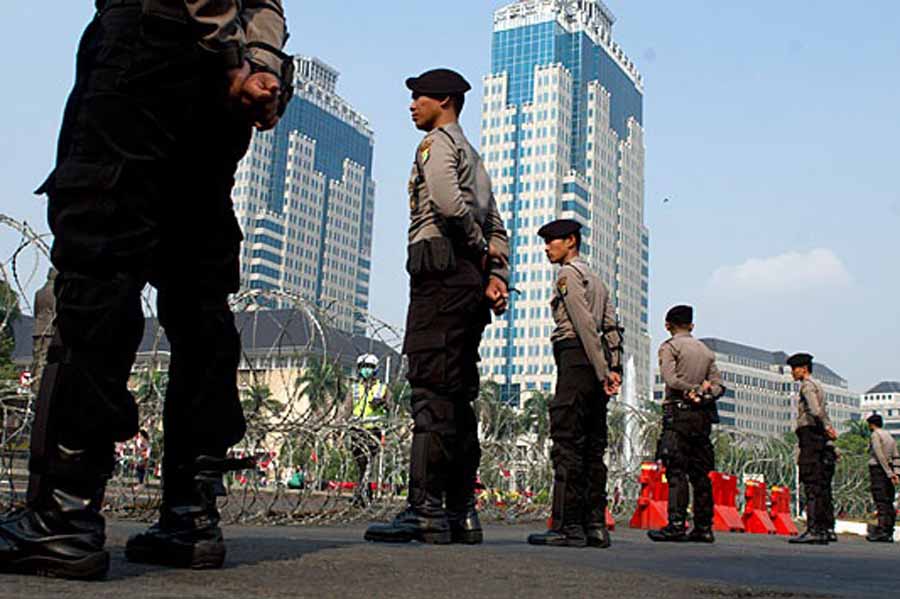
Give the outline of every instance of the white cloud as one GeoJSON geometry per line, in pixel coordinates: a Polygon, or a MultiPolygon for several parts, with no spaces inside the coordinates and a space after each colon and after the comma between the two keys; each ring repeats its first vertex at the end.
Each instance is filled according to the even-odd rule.
{"type": "Polygon", "coordinates": [[[739,265],[721,267],[714,271],[707,285],[707,292],[714,296],[782,296],[805,291],[838,290],[848,288],[852,281],[852,277],[839,257],[832,250],[819,248],[806,252],[791,252],[772,257],[752,258],[739,265]]]}

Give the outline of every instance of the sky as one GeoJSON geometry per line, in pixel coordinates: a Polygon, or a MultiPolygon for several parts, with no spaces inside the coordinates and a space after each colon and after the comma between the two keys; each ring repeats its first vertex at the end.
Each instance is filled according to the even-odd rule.
{"type": "MultiPolygon", "coordinates": [[[[697,335],[714,336],[771,350],[808,351],[849,380],[851,390],[864,391],[882,379],[900,380],[900,276],[900,178],[900,114],[900,4],[892,0],[838,1],[606,0],[617,19],[613,35],[642,72],[645,85],[646,219],[651,235],[651,330],[655,345],[664,339],[663,320],[667,307],[683,301],[697,306],[697,335]]],[[[290,31],[289,52],[317,56],[341,72],[337,91],[368,118],[375,132],[376,208],[370,312],[388,322],[402,324],[406,306],[405,243],[407,222],[406,180],[420,134],[410,123],[404,78],[432,67],[449,66],[463,73],[475,86],[461,121],[473,144],[478,145],[480,79],[489,72],[492,12],[506,0],[460,0],[447,4],[412,0],[319,2],[286,0],[290,31]]],[[[61,111],[74,75],[74,53],[80,33],[93,14],[91,0],[47,0],[6,5],[7,28],[0,41],[7,83],[0,97],[0,211],[46,232],[44,201],[30,194],[51,168],[61,111]]],[[[0,256],[9,257],[18,237],[0,229],[0,256]]]]}

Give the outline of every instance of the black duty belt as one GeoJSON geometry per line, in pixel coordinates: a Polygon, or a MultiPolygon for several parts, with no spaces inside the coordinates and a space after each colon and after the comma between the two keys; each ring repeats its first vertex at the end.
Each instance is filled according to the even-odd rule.
{"type": "Polygon", "coordinates": [[[583,350],[583,347],[581,343],[578,339],[570,338],[568,339],[563,339],[556,342],[553,345],[554,352],[559,352],[565,350],[575,349],[579,349],[583,350]]]}

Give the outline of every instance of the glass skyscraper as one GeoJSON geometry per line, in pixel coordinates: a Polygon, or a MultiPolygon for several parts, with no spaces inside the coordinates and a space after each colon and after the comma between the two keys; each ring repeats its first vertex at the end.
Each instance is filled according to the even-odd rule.
{"type": "Polygon", "coordinates": [[[515,404],[533,390],[552,391],[556,373],[549,337],[553,324],[549,306],[557,270],[547,263],[537,229],[555,218],[574,218],[584,225],[582,253],[611,289],[625,333],[626,361],[632,360],[637,392],[640,399],[650,399],[650,339],[648,329],[649,261],[649,233],[644,223],[643,83],[639,72],[611,36],[615,17],[600,0],[520,0],[495,11],[490,75],[484,78],[481,150],[492,178],[497,201],[511,236],[512,285],[521,292],[513,295],[507,317],[489,329],[482,347],[482,375],[500,383],[507,400],[515,404]]]}
{"type": "Polygon", "coordinates": [[[328,323],[351,333],[364,333],[360,314],[368,309],[375,184],[372,178],[374,136],[366,119],[336,93],[338,73],[319,59],[296,56],[295,94],[278,126],[272,131],[255,134],[250,149],[238,168],[233,196],[237,215],[246,239],[242,251],[242,285],[252,289],[282,289],[327,307],[334,320],[328,323]]]}

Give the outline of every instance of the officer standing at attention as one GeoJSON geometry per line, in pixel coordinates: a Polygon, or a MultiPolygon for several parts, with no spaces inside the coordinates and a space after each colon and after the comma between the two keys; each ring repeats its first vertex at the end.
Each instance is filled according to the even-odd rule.
{"type": "Polygon", "coordinates": [[[384,424],[390,393],[387,385],[378,379],[379,361],[374,354],[364,354],[357,359],[358,380],[352,389],[351,422],[352,453],[357,467],[358,477],[353,499],[354,505],[366,505],[372,498],[370,483],[371,474],[369,470],[380,450],[384,424]]]}
{"type": "Polygon", "coordinates": [[[718,423],[718,414],[715,403],[725,392],[720,373],[716,365],[714,353],[703,343],[692,336],[694,309],[689,306],[675,306],[666,315],[666,328],[672,336],[659,348],[659,369],[665,384],[665,396],[663,404],[663,428],[658,458],[664,463],[669,484],[668,525],[661,530],[648,532],[649,538],[655,542],[682,542],[713,543],[713,499],[711,482],[707,474],[715,468],[715,457],[710,437],[712,424],[718,423]],[[686,517],[690,490],[693,486],[693,527],[689,534],[685,532],[686,517]]]}
{"type": "Polygon", "coordinates": [[[877,413],[866,419],[871,432],[869,465],[871,492],[878,513],[878,523],[866,537],[869,542],[893,542],[896,514],[894,503],[896,485],[900,484],[900,452],[892,435],[883,429],[883,417],[877,413]]]}
{"type": "Polygon", "coordinates": [[[807,531],[788,541],[793,544],[805,544],[824,545],[828,544],[827,532],[831,518],[828,512],[828,479],[825,462],[828,441],[837,439],[837,434],[828,416],[825,393],[819,383],[812,379],[813,356],[806,353],[799,353],[788,358],[787,363],[791,368],[793,379],[801,383],[798,401],[798,413],[796,433],[798,437],[800,452],[798,460],[800,481],[803,485],[806,499],[807,531]]]}
{"type": "Polygon", "coordinates": [[[115,443],[130,440],[138,431],[138,409],[126,385],[144,330],[141,293],[148,281],[158,290],[158,315],[172,348],[164,412],[164,487],[159,523],[126,543],[128,560],[194,568],[219,568],[226,557],[215,497],[223,493],[222,472],[240,465],[225,458],[227,450],[242,439],[246,427],[236,385],[241,343],[227,299],[239,286],[240,231],[230,196],[238,163],[249,146],[252,128],[272,129],[291,96],[293,60],[280,51],[287,37],[282,0],[96,0],[97,13],[81,39],[74,87],[65,108],[55,170],[37,192],[48,194],[48,221],[54,236],[51,258],[56,270],[56,330],[39,390],[32,433],[27,508],[0,518],[0,570],[76,578],[100,578],[109,570],[104,519],[100,512],[106,484],[113,472],[115,443]]]}
{"type": "Polygon", "coordinates": [[[468,142],[458,122],[470,84],[457,72],[438,68],[405,81],[412,94],[411,114],[416,127],[427,133],[417,149],[409,183],[410,221],[407,269],[410,276],[410,298],[403,352],[407,355],[414,431],[411,451],[408,505],[389,525],[371,525],[364,536],[369,541],[479,544],[483,533],[475,509],[474,489],[480,457],[476,418],[471,404],[479,392],[478,348],[492,308],[497,315],[505,312],[508,296],[508,238],[496,206],[489,177],[480,156],[468,142]]]}
{"type": "Polygon", "coordinates": [[[623,337],[608,289],[580,255],[581,226],[577,221],[565,219],[547,223],[537,233],[545,242],[545,252],[550,262],[561,266],[551,304],[555,327],[551,337],[557,369],[557,384],[554,397],[550,405],[550,434],[553,444],[551,455],[554,471],[554,485],[552,507],[552,529],[545,533],[529,535],[528,543],[534,545],[607,548],[611,545],[605,517],[607,505],[607,470],[604,460],[607,444],[607,405],[610,397],[618,393],[621,384],[623,337]]]}

